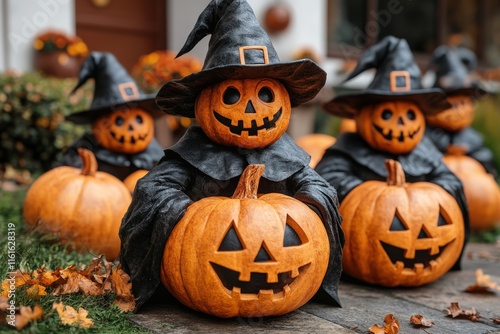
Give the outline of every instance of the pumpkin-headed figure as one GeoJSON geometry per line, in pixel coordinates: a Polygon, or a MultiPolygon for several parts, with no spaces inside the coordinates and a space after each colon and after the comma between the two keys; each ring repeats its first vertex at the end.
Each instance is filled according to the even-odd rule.
{"type": "Polygon", "coordinates": [[[355,116],[357,131],[370,146],[378,150],[395,154],[405,154],[410,152],[420,143],[425,131],[425,120],[424,115],[419,107],[414,102],[397,101],[383,102],[379,104],[366,106],[355,116]]]}
{"type": "Polygon", "coordinates": [[[186,305],[200,311],[222,317],[250,317],[276,315],[287,313],[305,304],[319,289],[327,268],[329,253],[328,237],[319,217],[304,204],[289,196],[273,193],[257,196],[259,179],[264,169],[264,165],[251,165],[246,168],[233,197],[207,197],[191,205],[182,219],[176,226],[167,242],[162,264],[162,281],[172,294],[186,305]]]}
{"type": "Polygon", "coordinates": [[[468,127],[472,124],[474,117],[474,102],[469,96],[463,95],[453,95],[448,97],[448,100],[452,107],[440,113],[426,116],[426,122],[428,126],[442,129],[446,131],[455,132],[462,130],[468,127]]]}
{"type": "Polygon", "coordinates": [[[459,258],[463,247],[464,229],[463,217],[458,204],[452,196],[439,186],[428,182],[406,183],[403,171],[399,162],[392,160],[387,160],[388,177],[387,182],[379,181],[368,181],[352,190],[341,204],[340,211],[344,218],[343,226],[347,241],[344,249],[343,262],[344,271],[351,276],[369,283],[387,286],[417,286],[435,281],[450,269],[459,258]]]}
{"type": "Polygon", "coordinates": [[[148,146],[154,137],[154,122],[151,114],[141,109],[134,108],[121,110],[102,116],[92,123],[92,132],[99,144],[111,151],[128,154],[135,154],[144,151],[148,146]]]}
{"type": "Polygon", "coordinates": [[[291,107],[289,95],[282,83],[274,79],[244,79],[240,80],[226,80],[204,89],[196,100],[195,109],[196,119],[208,137],[219,144],[235,146],[252,149],[268,146],[278,140],[286,130],[290,121],[291,107]]]}

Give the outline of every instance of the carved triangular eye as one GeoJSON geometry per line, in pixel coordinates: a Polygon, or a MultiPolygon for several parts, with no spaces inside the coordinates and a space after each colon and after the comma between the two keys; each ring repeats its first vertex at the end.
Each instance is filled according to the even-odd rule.
{"type": "Polygon", "coordinates": [[[400,218],[400,215],[398,211],[396,210],[392,223],[390,227],[390,231],[404,231],[409,229],[405,225],[400,218]]]}
{"type": "Polygon", "coordinates": [[[244,248],[242,243],[236,231],[236,229],[233,221],[231,226],[227,233],[226,234],[219,247],[218,251],[234,251],[243,250],[244,248]]]}
{"type": "Polygon", "coordinates": [[[438,219],[438,224],[436,225],[440,226],[444,226],[449,224],[447,220],[445,219],[441,213],[440,212],[438,219]]]}
{"type": "Polygon", "coordinates": [[[300,227],[297,222],[287,215],[287,223],[285,224],[284,237],[283,246],[286,247],[298,246],[308,242],[307,237],[304,231],[300,227]]]}

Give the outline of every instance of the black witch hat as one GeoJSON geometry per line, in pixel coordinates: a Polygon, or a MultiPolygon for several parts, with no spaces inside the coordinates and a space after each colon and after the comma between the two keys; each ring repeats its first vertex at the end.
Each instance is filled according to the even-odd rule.
{"type": "Polygon", "coordinates": [[[155,117],[163,115],[154,102],[154,95],[145,95],[123,67],[118,61],[113,54],[104,52],[92,52],[84,62],[80,70],[77,84],[71,93],[73,93],[83,85],[88,79],[93,78],[95,83],[93,99],[90,109],[74,113],[65,117],[66,120],[79,124],[86,124],[91,123],[99,117],[105,114],[124,109],[136,108],[140,108],[151,113],[155,117]]]}
{"type": "Polygon", "coordinates": [[[251,8],[246,0],[212,0],[206,8],[200,15],[194,27],[177,57],[189,52],[197,43],[207,35],[211,34],[208,50],[202,70],[178,80],[173,80],[165,84],[158,93],[156,99],[157,104],[165,113],[194,118],[194,106],[196,98],[203,89],[213,84],[229,79],[271,78],[276,79],[283,83],[289,93],[292,107],[306,102],[314,98],[326,82],[326,73],[317,65],[312,60],[306,59],[285,63],[281,63],[275,50],[268,36],[257,20],[251,8]]]}
{"type": "Polygon", "coordinates": [[[359,92],[339,95],[334,98],[323,106],[326,111],[340,117],[351,118],[364,106],[394,100],[415,102],[425,114],[437,113],[450,107],[442,90],[437,88],[424,89],[421,85],[421,75],[420,70],[416,63],[406,40],[388,36],[366,50],[361,56],[356,67],[345,81],[348,81],[367,69],[376,68],[376,73],[374,79],[365,90],[359,92]]]}
{"type": "Polygon", "coordinates": [[[480,98],[488,93],[474,77],[471,73],[475,68],[477,64],[477,60],[474,54],[471,50],[461,47],[452,47],[443,45],[436,48],[431,59],[430,68],[435,69],[436,78],[433,87],[437,87],[443,89],[447,95],[464,95],[473,98],[480,98]]]}

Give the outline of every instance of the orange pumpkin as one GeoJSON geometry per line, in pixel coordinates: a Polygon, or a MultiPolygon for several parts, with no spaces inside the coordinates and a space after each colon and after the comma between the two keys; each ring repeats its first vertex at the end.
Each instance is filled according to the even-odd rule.
{"type": "Polygon", "coordinates": [[[195,104],[195,117],[200,126],[209,138],[220,144],[253,149],[267,146],[278,140],[288,127],[291,113],[291,105],[289,95],[283,84],[273,79],[246,79],[242,80],[226,80],[206,88],[199,95],[195,104]]]}
{"type": "Polygon", "coordinates": [[[343,118],[340,124],[339,132],[341,133],[350,132],[357,132],[356,127],[356,122],[354,119],[344,118],[343,118]]]}
{"type": "Polygon", "coordinates": [[[469,209],[470,225],[473,230],[490,230],[500,223],[500,189],[493,176],[487,173],[485,169],[479,162],[472,158],[465,155],[465,149],[455,146],[450,145],[446,154],[443,159],[444,162],[449,168],[462,181],[467,202],[469,209]]]}
{"type": "Polygon", "coordinates": [[[312,169],[316,166],[323,156],[326,150],[336,142],[336,138],[329,135],[316,133],[303,136],[295,140],[298,146],[299,146],[307,153],[311,156],[311,161],[310,159],[309,165],[312,169]]]}
{"type": "Polygon", "coordinates": [[[111,151],[128,154],[135,154],[144,151],[153,139],[154,135],[154,121],[152,115],[141,109],[122,109],[102,116],[92,123],[92,128],[93,134],[100,145],[111,151]]]}
{"type": "Polygon", "coordinates": [[[123,181],[123,182],[131,194],[134,191],[137,181],[148,173],[148,170],[138,170],[128,175],[123,181]]]}
{"type": "Polygon", "coordinates": [[[426,115],[426,121],[428,125],[442,129],[451,132],[455,132],[464,129],[472,124],[474,117],[474,104],[472,100],[469,96],[459,95],[454,96],[449,96],[448,101],[452,106],[452,107],[436,114],[426,115]]]}
{"type": "Polygon", "coordinates": [[[387,286],[418,286],[435,281],[447,272],[459,259],[464,243],[464,220],[460,209],[454,198],[439,186],[428,182],[406,183],[403,170],[399,162],[387,159],[386,164],[389,174],[387,182],[377,181],[366,181],[352,190],[342,202],[339,210],[344,219],[342,225],[346,239],[343,256],[343,271],[352,277],[369,283],[387,286]]]}
{"type": "Polygon", "coordinates": [[[273,193],[257,196],[258,183],[265,165],[249,165],[243,174],[232,198],[220,197],[207,197],[189,206],[184,216],[175,227],[166,244],[161,272],[161,281],[175,297],[190,308],[221,317],[253,317],[285,314],[305,304],[319,289],[327,268],[329,256],[329,241],[324,227],[318,215],[303,203],[283,194],[273,193]]]}
{"type": "Polygon", "coordinates": [[[82,169],[66,166],[57,167],[41,175],[31,186],[26,195],[23,208],[23,216],[29,226],[35,227],[38,232],[55,236],[63,243],[67,244],[72,248],[82,251],[91,251],[104,254],[109,261],[117,258],[120,246],[120,241],[118,233],[122,218],[131,202],[131,194],[120,180],[109,174],[97,171],[97,162],[92,152],[85,149],[79,149],[78,152],[83,162],[82,169]]]}
{"type": "Polygon", "coordinates": [[[361,111],[355,115],[356,127],[358,132],[371,147],[378,150],[395,154],[405,154],[411,152],[420,142],[424,134],[425,128],[425,118],[420,108],[414,102],[400,101],[384,102],[374,105],[364,106],[361,111]]]}

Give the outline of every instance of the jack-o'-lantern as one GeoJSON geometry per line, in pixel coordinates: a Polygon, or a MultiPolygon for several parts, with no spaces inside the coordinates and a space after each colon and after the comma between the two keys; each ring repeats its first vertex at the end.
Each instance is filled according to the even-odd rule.
{"type": "Polygon", "coordinates": [[[284,85],[275,79],[244,79],[242,80],[226,80],[208,87],[203,90],[198,97],[195,104],[195,116],[198,123],[209,138],[220,144],[253,149],[267,146],[278,140],[288,127],[291,111],[290,97],[284,85]]]}
{"type": "Polygon", "coordinates": [[[365,182],[353,189],[342,202],[339,210],[344,219],[342,224],[346,239],[343,256],[343,270],[347,275],[366,282],[386,286],[418,286],[432,282],[444,275],[459,259],[464,243],[464,220],[460,209],[454,198],[438,185],[426,182],[406,183],[403,170],[399,162],[387,159],[386,164],[389,174],[387,182],[371,180],[365,182]]]}
{"type": "Polygon", "coordinates": [[[111,151],[128,154],[135,154],[144,151],[153,139],[154,135],[154,122],[151,114],[141,109],[123,109],[102,116],[92,123],[92,131],[99,144],[111,151]]]}
{"type": "Polygon", "coordinates": [[[444,162],[449,168],[462,181],[466,199],[469,209],[470,225],[473,230],[490,230],[500,223],[500,189],[493,176],[487,173],[485,169],[479,162],[465,154],[465,148],[455,145],[450,145],[443,159],[444,162]]]}
{"type": "Polygon", "coordinates": [[[448,100],[452,106],[451,108],[447,109],[442,112],[435,114],[426,115],[426,121],[428,125],[452,132],[460,131],[469,126],[470,126],[474,118],[474,105],[473,101],[469,96],[459,95],[453,95],[448,97],[448,100]]]}
{"type": "Polygon", "coordinates": [[[292,311],[306,303],[320,287],[327,268],[329,256],[329,243],[326,231],[319,216],[305,204],[284,194],[272,193],[257,196],[258,183],[264,169],[264,165],[251,165],[244,171],[233,197],[207,197],[189,206],[184,216],[176,225],[166,244],[161,271],[161,280],[170,292],[185,305],[196,310],[221,317],[247,317],[279,315],[292,311]]]}
{"type": "Polygon", "coordinates": [[[425,127],[425,118],[421,110],[415,103],[404,101],[394,101],[390,102],[384,102],[374,105],[365,106],[355,117],[357,131],[371,147],[378,150],[395,154],[405,154],[411,152],[419,143],[424,135],[425,127]]]}

